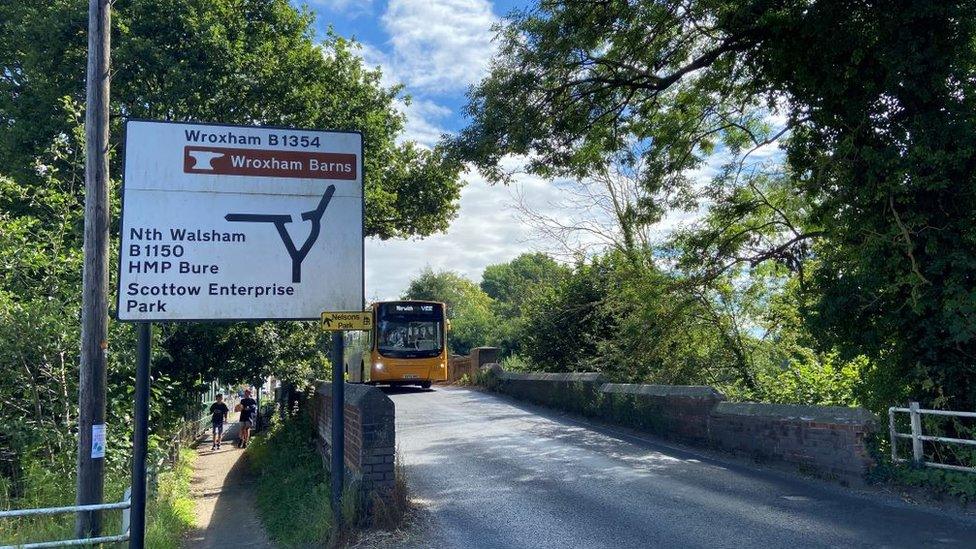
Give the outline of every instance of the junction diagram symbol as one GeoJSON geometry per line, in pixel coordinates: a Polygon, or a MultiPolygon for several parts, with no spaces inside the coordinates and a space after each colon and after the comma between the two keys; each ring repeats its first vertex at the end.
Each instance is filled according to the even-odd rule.
{"type": "Polygon", "coordinates": [[[292,283],[301,283],[301,266],[320,234],[321,230],[321,221],[335,191],[335,185],[329,185],[315,209],[301,213],[301,221],[311,221],[311,231],[300,249],[296,247],[287,229],[286,225],[293,221],[291,215],[228,213],[225,217],[225,221],[234,222],[273,223],[282,241],[292,260],[292,283]]]}

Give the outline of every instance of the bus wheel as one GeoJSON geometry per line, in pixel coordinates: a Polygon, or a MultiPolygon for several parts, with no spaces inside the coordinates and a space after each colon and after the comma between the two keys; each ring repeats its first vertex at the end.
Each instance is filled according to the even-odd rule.
{"type": "Polygon", "coordinates": [[[426,382],[422,382],[420,385],[422,389],[430,389],[431,387],[431,381],[424,381],[426,382]]]}

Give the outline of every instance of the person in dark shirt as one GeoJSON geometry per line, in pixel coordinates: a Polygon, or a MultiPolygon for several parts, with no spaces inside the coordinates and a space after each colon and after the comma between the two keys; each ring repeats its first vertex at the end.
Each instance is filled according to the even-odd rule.
{"type": "Polygon", "coordinates": [[[238,405],[240,413],[241,432],[239,445],[243,448],[246,447],[249,441],[250,433],[256,419],[257,409],[257,402],[251,396],[251,391],[247,388],[244,392],[244,397],[238,405]]]}
{"type": "Polygon", "coordinates": [[[220,447],[224,424],[229,411],[228,407],[223,401],[223,394],[218,394],[215,401],[211,406],[209,410],[211,415],[212,427],[212,450],[219,449],[220,447]]]}

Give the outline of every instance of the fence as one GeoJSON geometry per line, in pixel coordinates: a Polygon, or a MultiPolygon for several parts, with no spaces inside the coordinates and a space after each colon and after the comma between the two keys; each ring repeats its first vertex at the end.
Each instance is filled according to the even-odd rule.
{"type": "MultiPolygon", "coordinates": [[[[122,542],[129,540],[129,514],[131,489],[126,489],[123,501],[112,503],[0,511],[0,519],[59,514],[65,514],[88,511],[123,509],[122,532],[113,536],[40,542],[15,545],[0,545],[0,549],[33,549],[93,545],[101,543],[122,542]]],[[[156,493],[159,472],[163,470],[167,461],[174,462],[178,459],[180,451],[185,445],[192,444],[206,426],[200,424],[210,417],[207,410],[212,403],[216,388],[212,386],[209,391],[201,397],[199,410],[189,411],[183,423],[168,442],[166,455],[161,456],[155,462],[148,464],[147,477],[148,490],[151,495],[156,493]]]]}
{"type": "Polygon", "coordinates": [[[924,435],[922,431],[921,415],[930,415],[969,418],[976,418],[976,412],[965,412],[921,409],[918,402],[911,402],[908,408],[890,407],[888,412],[889,416],[889,430],[893,462],[905,462],[910,461],[897,456],[897,440],[900,438],[912,440],[912,462],[917,465],[956,471],[971,472],[976,472],[976,467],[969,467],[926,461],[924,455],[923,442],[935,442],[976,446],[976,440],[924,435]],[[895,413],[908,413],[910,417],[911,433],[901,433],[897,431],[895,424],[895,413]]]}
{"type": "Polygon", "coordinates": [[[88,505],[0,511],[0,519],[45,515],[74,513],[85,511],[113,510],[118,509],[123,510],[122,531],[119,535],[32,543],[16,545],[8,545],[0,546],[0,549],[38,549],[43,548],[92,545],[101,543],[120,542],[129,540],[129,516],[131,489],[126,488],[123,501],[114,503],[88,505]]]}

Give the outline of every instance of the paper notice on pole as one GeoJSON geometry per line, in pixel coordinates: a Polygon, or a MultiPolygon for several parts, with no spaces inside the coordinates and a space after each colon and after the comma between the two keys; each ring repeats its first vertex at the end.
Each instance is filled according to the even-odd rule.
{"type": "Polygon", "coordinates": [[[94,424],[92,427],[92,437],[91,458],[93,459],[104,458],[105,454],[106,438],[106,424],[94,424]]]}

